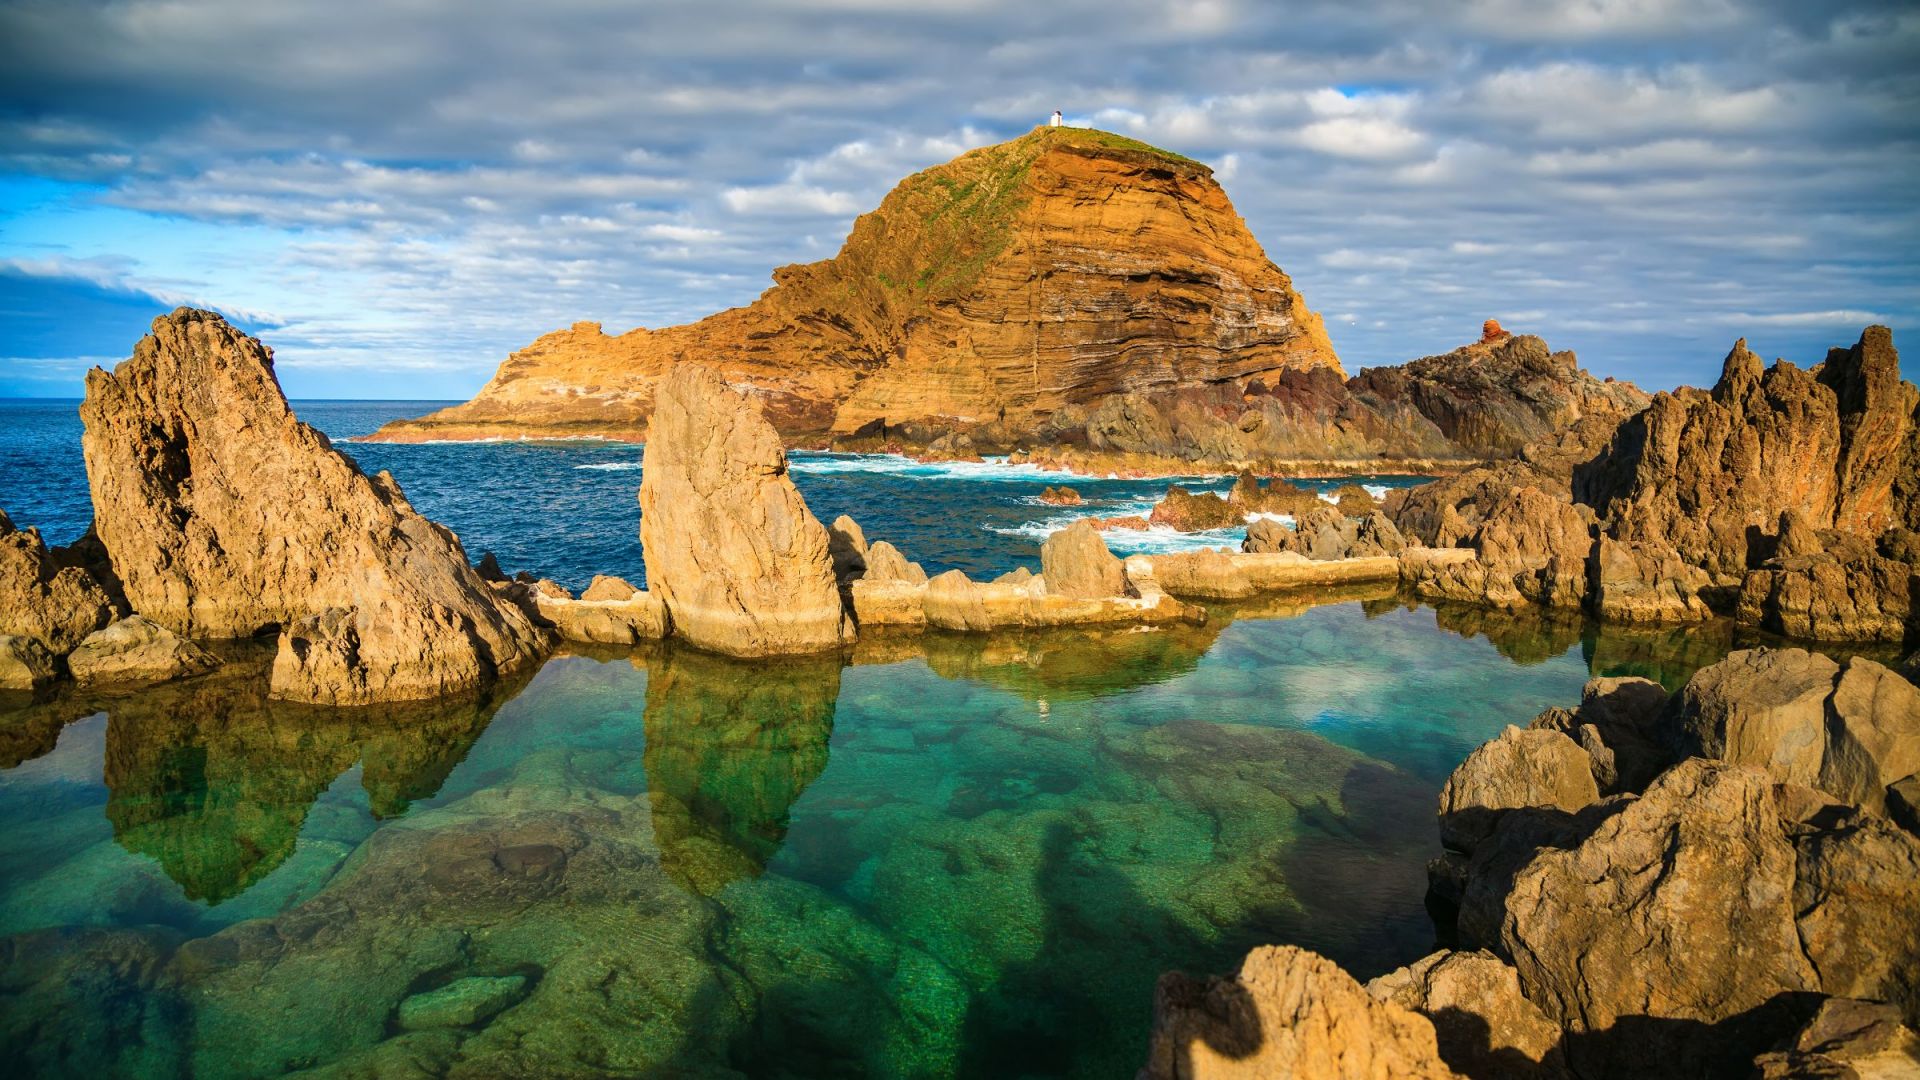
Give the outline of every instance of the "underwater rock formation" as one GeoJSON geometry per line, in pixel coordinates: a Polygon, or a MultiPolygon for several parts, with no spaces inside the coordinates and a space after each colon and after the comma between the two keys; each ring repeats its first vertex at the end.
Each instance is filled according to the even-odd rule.
{"type": "Polygon", "coordinates": [[[650,589],[666,607],[672,633],[703,649],[742,656],[819,652],[839,647],[853,638],[854,626],[842,604],[827,532],[795,490],[779,438],[756,405],[707,368],[682,363],[660,381],[644,456],[640,490],[641,538],[650,589]]]}
{"type": "Polygon", "coordinates": [[[281,647],[272,678],[276,697],[333,704],[428,698],[476,687],[522,668],[542,654],[544,637],[517,608],[498,599],[474,571],[453,534],[415,513],[389,475],[366,476],[319,432],[293,417],[275,377],[270,350],[210,312],[182,308],[154,320],[151,332],[113,373],[96,368],[87,377],[83,445],[95,512],[94,529],[135,612],[188,638],[233,638],[277,628],[281,647]]]}

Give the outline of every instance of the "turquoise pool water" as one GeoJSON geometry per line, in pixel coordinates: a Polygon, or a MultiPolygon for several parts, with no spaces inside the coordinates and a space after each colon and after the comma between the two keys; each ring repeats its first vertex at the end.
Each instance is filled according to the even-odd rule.
{"type": "Polygon", "coordinates": [[[1143,1058],[1154,979],[1165,969],[1226,970],[1253,944],[1293,941],[1335,957],[1364,978],[1425,954],[1433,940],[1422,902],[1437,788],[1470,747],[1549,705],[1572,702],[1591,671],[1640,671],[1676,682],[1729,647],[1711,633],[1639,636],[1415,605],[1384,596],[1303,609],[1282,601],[1216,610],[1205,628],[968,638],[937,635],[868,638],[848,657],[750,665],[678,650],[562,656],[484,700],[363,710],[316,710],[265,701],[257,652],[213,677],[114,698],[0,699],[0,1051],[27,1076],[1123,1076],[1143,1058]]]}

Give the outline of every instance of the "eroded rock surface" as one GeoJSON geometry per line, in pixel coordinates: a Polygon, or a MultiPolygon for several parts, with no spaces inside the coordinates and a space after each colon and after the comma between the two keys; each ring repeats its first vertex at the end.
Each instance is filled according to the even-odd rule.
{"type": "Polygon", "coordinates": [[[1434,1025],[1440,1057],[1454,1070],[1475,1080],[1495,1080],[1500,1077],[1555,1078],[1567,1075],[1559,1048],[1562,1031],[1522,995],[1515,970],[1487,952],[1440,951],[1366,983],[1369,994],[1428,1017],[1434,1025]]]}
{"type": "Polygon", "coordinates": [[[473,569],[453,534],[415,513],[389,475],[368,476],[289,410],[274,374],[270,350],[211,313],[183,308],[156,319],[127,362],[88,374],[83,441],[98,534],[134,610],[185,637],[245,637],[272,627],[281,632],[281,654],[272,674],[274,694],[290,699],[339,704],[432,697],[479,685],[525,665],[542,653],[544,637],[518,609],[498,599],[473,569]]]}
{"type": "Polygon", "coordinates": [[[703,649],[742,656],[821,652],[851,641],[854,629],[840,595],[827,530],[814,518],[792,483],[779,437],[755,404],[706,368],[683,363],[660,381],[643,463],[640,492],[641,536],[650,590],[664,601],[674,634],[703,649]]]}
{"type": "Polygon", "coordinates": [[[49,652],[63,656],[89,634],[111,622],[119,612],[107,590],[85,568],[57,564],[36,528],[17,529],[4,512],[0,512],[0,633],[34,639],[49,652]]]}
{"type": "Polygon", "coordinates": [[[158,682],[197,674],[218,666],[218,660],[205,650],[141,616],[134,614],[88,636],[67,658],[69,673],[77,683],[87,684],[158,682]]]}

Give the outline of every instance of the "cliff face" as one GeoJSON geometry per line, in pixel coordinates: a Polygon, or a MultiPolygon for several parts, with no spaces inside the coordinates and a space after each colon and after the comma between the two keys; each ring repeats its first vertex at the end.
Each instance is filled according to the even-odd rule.
{"type": "Polygon", "coordinates": [[[953,426],[1001,420],[1028,429],[1061,408],[1123,394],[1215,385],[1296,369],[1340,368],[1320,321],[1256,242],[1205,165],[1117,136],[1089,129],[1040,129],[907,178],[856,225],[834,259],[776,269],[774,286],[753,303],[683,326],[608,336],[591,322],[547,335],[509,358],[475,400],[414,421],[391,423],[374,438],[391,440],[591,434],[639,439],[651,414],[654,383],[677,361],[690,359],[759,394],[767,417],[789,438],[849,433],[878,421],[953,426]]]}

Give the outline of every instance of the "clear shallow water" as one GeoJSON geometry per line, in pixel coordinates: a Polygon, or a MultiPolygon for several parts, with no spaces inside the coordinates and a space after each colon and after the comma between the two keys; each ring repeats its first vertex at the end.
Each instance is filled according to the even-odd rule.
{"type": "Polygon", "coordinates": [[[1290,941],[1327,953],[1365,977],[1425,954],[1433,939],[1422,901],[1438,786],[1473,745],[1551,704],[1572,702],[1590,671],[1645,671],[1677,681],[1728,643],[1411,607],[1385,597],[1302,609],[1282,601],[1217,609],[1205,628],[989,637],[871,637],[845,659],[745,664],[674,649],[564,656],[483,701],[327,712],[263,700],[258,653],[242,653],[221,675],[119,697],[0,698],[0,1054],[38,1075],[274,1076],[313,1066],[421,1065],[428,1075],[1128,1076],[1143,1057],[1154,978],[1164,969],[1227,970],[1255,943],[1290,941]],[[522,978],[506,1010],[463,1026],[408,1032],[399,1023],[401,1001],[476,976],[522,978]]]}
{"type": "MultiPolygon", "coordinates": [[[[1141,1063],[1154,980],[1163,970],[1226,971],[1253,944],[1290,941],[1328,954],[1365,978],[1425,954],[1433,940],[1422,902],[1438,787],[1472,746],[1549,705],[1572,703],[1590,672],[1646,674],[1673,685],[1732,646],[1724,626],[1645,633],[1358,595],[1314,609],[1284,599],[1213,609],[1207,626],[1042,635],[867,637],[847,658],[744,664],[677,650],[564,655],[480,700],[332,711],[265,701],[260,652],[240,650],[218,675],[136,693],[0,697],[0,1056],[22,1075],[850,1076],[1125,1076],[1141,1063]],[[471,1001],[505,986],[488,1009],[454,1007],[451,1027],[407,1028],[424,994],[471,1001]]],[[[469,548],[579,587],[596,570],[637,578],[637,447],[594,443],[344,447],[370,469],[392,469],[418,508],[460,532],[469,548]]],[[[820,516],[847,512],[930,567],[990,574],[1034,562],[1050,519],[1144,508],[1165,482],[1070,480],[1095,506],[1070,512],[1037,504],[1041,470],[796,453],[794,478],[820,516]]],[[[89,519],[72,405],[0,403],[0,507],[64,543],[89,519]]],[[[340,439],[434,404],[298,403],[300,413],[340,439]]]]}
{"type": "MultiPolygon", "coordinates": [[[[472,558],[492,550],[508,572],[528,570],[579,591],[599,572],[645,584],[637,533],[641,446],[600,441],[379,444],[350,442],[395,418],[421,415],[448,403],[299,401],[295,413],[327,434],[368,472],[390,470],[418,511],[456,531],[472,558]]],[[[922,464],[895,455],[791,454],[793,479],[817,516],[826,522],[843,513],[853,516],[871,539],[888,539],[933,574],[957,567],[976,577],[993,577],[1022,565],[1037,571],[1039,546],[1047,534],[1081,516],[1144,514],[1174,481],[1193,490],[1227,491],[1233,478],[1209,476],[1144,481],[1093,479],[1031,467],[973,463],[922,464]],[[1085,507],[1049,507],[1037,500],[1045,486],[1071,485],[1089,501],[1085,507]]],[[[83,533],[91,517],[80,447],[81,428],[74,402],[0,401],[0,507],[20,526],[37,525],[51,544],[69,543],[83,533]]],[[[1121,555],[1240,544],[1242,528],[1183,535],[1167,529],[1110,531],[1109,546],[1121,555]]],[[[1418,482],[1414,477],[1362,477],[1377,491],[1418,482]]],[[[1329,491],[1352,477],[1298,482],[1329,491]]]]}

